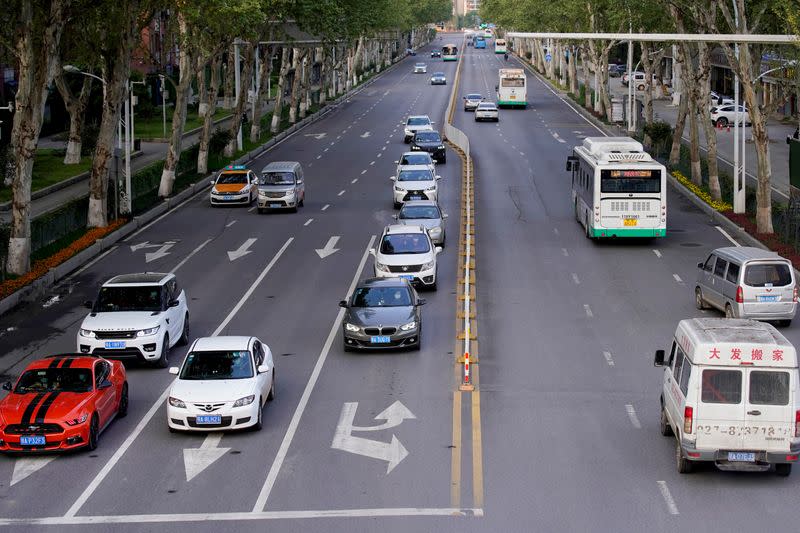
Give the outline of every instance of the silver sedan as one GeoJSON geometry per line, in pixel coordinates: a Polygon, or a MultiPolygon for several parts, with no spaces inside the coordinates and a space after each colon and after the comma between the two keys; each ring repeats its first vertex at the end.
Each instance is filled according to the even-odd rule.
{"type": "Polygon", "coordinates": [[[421,226],[427,229],[432,241],[435,245],[444,246],[445,244],[446,234],[444,222],[448,215],[443,213],[436,202],[429,200],[412,200],[404,203],[398,215],[394,216],[400,224],[407,225],[421,226]]]}

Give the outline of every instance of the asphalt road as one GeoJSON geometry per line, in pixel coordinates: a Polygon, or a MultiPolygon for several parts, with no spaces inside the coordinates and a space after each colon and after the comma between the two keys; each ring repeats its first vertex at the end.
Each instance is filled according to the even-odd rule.
{"type": "MultiPolygon", "coordinates": [[[[157,222],[75,276],[45,300],[2,319],[0,368],[14,376],[30,358],[74,348],[74,336],[84,313],[79,303],[92,297],[98,284],[115,273],[175,269],[190,299],[192,335],[258,334],[276,354],[277,399],[267,408],[262,432],[226,434],[217,445],[227,451],[187,482],[184,457],[207,442],[202,435],[170,435],[164,420],[163,396],[172,378],[163,369],[130,368],[130,416],[109,426],[96,452],[69,454],[44,463],[0,457],[0,522],[7,531],[243,531],[673,531],[679,528],[724,531],[784,529],[800,515],[791,496],[800,477],[717,472],[713,467],[685,476],[675,472],[672,441],[657,432],[661,372],[651,366],[654,349],[667,347],[678,320],[698,314],[693,305],[694,265],[713,248],[731,244],[711,221],[676,193],[669,197],[668,238],[652,241],[593,243],[586,240],[572,213],[565,158],[582,137],[600,134],[537,78],[529,77],[529,109],[501,111],[500,123],[476,123],[458,107],[454,123],[469,135],[475,163],[477,281],[480,357],[477,393],[455,393],[454,356],[460,167],[454,152],[441,167],[444,210],[451,213],[438,293],[425,293],[423,351],[354,354],[342,352],[337,305],[356,278],[369,276],[373,264],[365,250],[392,215],[389,175],[403,146],[399,123],[408,113],[427,113],[441,124],[450,87],[429,87],[426,76],[409,74],[413,61],[432,61],[423,55],[403,62],[336,112],[277,146],[254,165],[257,169],[268,160],[297,159],[306,166],[308,201],[298,214],[258,215],[245,209],[211,209],[202,195],[157,222]],[[386,461],[330,447],[344,404],[358,402],[354,423],[362,428],[382,423],[374,417],[398,399],[415,415],[391,428],[357,435],[386,444],[396,437],[409,453],[388,475],[386,461]],[[167,256],[146,264],[143,249],[133,252],[131,244],[174,242],[167,256]],[[322,260],[315,252],[333,236],[340,236],[336,253],[322,260]],[[253,237],[252,253],[231,262],[226,254],[253,237]]],[[[478,91],[491,96],[502,57],[469,48],[464,53],[460,93],[478,91]]],[[[176,365],[185,353],[178,348],[169,357],[176,365]]],[[[797,344],[796,325],[783,332],[797,344]]],[[[450,78],[456,65],[440,64],[450,78]]]]}

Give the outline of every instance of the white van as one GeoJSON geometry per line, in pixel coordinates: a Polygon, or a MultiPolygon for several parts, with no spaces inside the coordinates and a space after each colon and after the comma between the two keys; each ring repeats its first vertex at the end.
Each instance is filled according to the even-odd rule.
{"type": "Polygon", "coordinates": [[[711,318],[697,318],[679,321],[668,359],[663,350],[656,351],[654,365],[665,368],[661,398],[661,433],[665,436],[676,435],[675,456],[679,473],[690,473],[694,462],[707,461],[724,470],[764,471],[774,464],[777,475],[788,476],[800,452],[800,398],[798,394],[798,368],[796,352],[791,343],[771,325],[751,320],[711,318]]]}

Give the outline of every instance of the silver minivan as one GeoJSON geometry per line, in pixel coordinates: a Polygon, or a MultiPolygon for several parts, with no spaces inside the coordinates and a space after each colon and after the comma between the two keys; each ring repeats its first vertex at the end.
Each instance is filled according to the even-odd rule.
{"type": "Polygon", "coordinates": [[[713,307],[725,312],[726,318],[746,318],[777,322],[783,326],[788,326],[795,315],[797,304],[797,291],[793,265],[790,261],[773,252],[753,247],[726,247],[714,250],[704,262],[698,263],[699,272],[695,289],[695,301],[698,309],[713,307]]]}
{"type": "Polygon", "coordinates": [[[298,206],[304,206],[305,194],[305,181],[302,167],[299,162],[287,161],[277,161],[267,164],[262,170],[258,182],[258,212],[262,213],[268,209],[290,209],[296,213],[298,206]]]}

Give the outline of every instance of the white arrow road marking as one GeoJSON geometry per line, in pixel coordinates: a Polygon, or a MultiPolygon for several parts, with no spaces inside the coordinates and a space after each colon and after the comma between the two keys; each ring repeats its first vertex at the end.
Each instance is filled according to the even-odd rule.
{"type": "Polygon", "coordinates": [[[387,420],[384,424],[366,427],[355,426],[351,426],[353,431],[378,431],[398,426],[406,419],[416,419],[416,416],[403,404],[399,401],[396,401],[382,412],[375,416],[375,420],[387,420]]]}
{"type": "Polygon", "coordinates": [[[43,456],[39,457],[24,457],[16,459],[10,483],[11,487],[44,467],[57,457],[54,456],[43,456]]]}
{"type": "Polygon", "coordinates": [[[163,245],[161,244],[152,244],[148,242],[150,241],[144,241],[144,242],[134,245],[130,245],[131,251],[135,252],[139,250],[139,249],[148,248],[157,248],[163,245]]]}
{"type": "Polygon", "coordinates": [[[230,448],[222,448],[218,447],[223,435],[223,432],[214,432],[208,434],[199,448],[188,448],[183,450],[184,462],[186,476],[186,480],[190,481],[217,460],[230,451],[230,448]]]}
{"type": "Polygon", "coordinates": [[[228,257],[231,262],[252,252],[248,249],[255,241],[256,243],[257,238],[248,238],[237,250],[233,251],[228,251],[228,257]]]}
{"type": "Polygon", "coordinates": [[[368,131],[367,131],[363,134],[359,136],[362,138],[366,138],[370,137],[371,133],[368,131]]]}
{"type": "Polygon", "coordinates": [[[326,257],[331,255],[339,250],[339,249],[335,247],[339,240],[341,236],[331,236],[324,247],[324,248],[315,250],[319,257],[323,259],[326,257]]]}
{"type": "Polygon", "coordinates": [[[387,476],[409,453],[396,437],[392,434],[392,441],[388,443],[352,436],[350,432],[354,431],[353,422],[358,406],[358,402],[347,402],[343,406],[332,443],[332,448],[385,461],[387,461],[387,476]]]}
{"type": "Polygon", "coordinates": [[[313,137],[317,139],[318,140],[320,140],[326,137],[327,134],[325,133],[313,133],[309,134],[305,134],[306,137],[313,137]]]}
{"type": "Polygon", "coordinates": [[[150,253],[145,253],[145,259],[146,263],[159,259],[166,256],[170,254],[169,250],[174,246],[175,242],[167,242],[160,247],[157,251],[150,253]]]}

